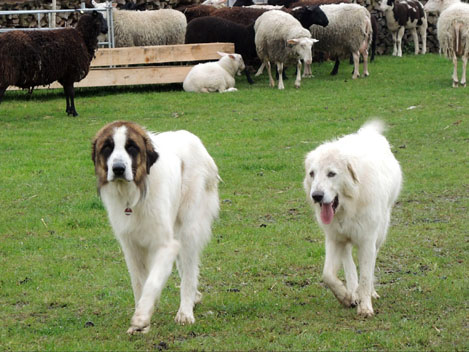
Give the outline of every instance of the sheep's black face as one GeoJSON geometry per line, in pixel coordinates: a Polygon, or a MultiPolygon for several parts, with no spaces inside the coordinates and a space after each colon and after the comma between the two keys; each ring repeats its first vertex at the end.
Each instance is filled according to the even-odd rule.
{"type": "Polygon", "coordinates": [[[97,11],[93,11],[92,14],[94,20],[96,24],[99,29],[99,33],[106,34],[107,34],[108,30],[107,22],[104,18],[102,14],[97,11]]]}
{"type": "MultiPolygon", "coordinates": [[[[321,10],[319,6],[309,6],[308,9],[311,14],[311,18],[315,20],[313,24],[321,25],[319,26],[326,27],[329,23],[329,21],[325,13],[321,10]]],[[[305,27],[308,28],[310,27],[305,27]]]]}

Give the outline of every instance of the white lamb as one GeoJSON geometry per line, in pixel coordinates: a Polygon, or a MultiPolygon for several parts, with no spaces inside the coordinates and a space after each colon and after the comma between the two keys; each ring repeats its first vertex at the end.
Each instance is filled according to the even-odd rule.
{"type": "MultiPolygon", "coordinates": [[[[311,33],[313,37],[320,41],[315,47],[315,51],[324,52],[336,59],[336,68],[335,66],[332,74],[337,73],[338,65],[338,59],[348,57],[352,54],[354,63],[353,79],[359,77],[359,65],[360,53],[363,57],[363,70],[364,76],[368,76],[368,48],[371,43],[372,34],[371,19],[368,11],[365,7],[355,4],[340,3],[336,4],[321,5],[320,8],[326,15],[330,23],[325,27],[313,24],[310,28],[311,33]]],[[[311,71],[310,64],[305,66],[305,76],[311,76],[311,71]]]]}
{"type": "Polygon", "coordinates": [[[245,66],[241,55],[237,54],[230,54],[219,52],[218,53],[221,57],[218,61],[214,62],[202,63],[195,66],[190,70],[183,83],[183,89],[187,92],[201,92],[206,93],[218,91],[219,93],[238,91],[235,87],[235,80],[234,76],[239,72],[245,69],[245,66]]]}
{"type": "MultiPolygon", "coordinates": [[[[185,15],[179,11],[171,9],[166,9],[143,11],[120,10],[115,8],[112,10],[115,42],[115,47],[151,46],[156,45],[184,44],[187,22],[185,15]]],[[[97,3],[93,0],[92,3],[95,8],[102,8],[106,3],[97,3]]]]}
{"type": "Polygon", "coordinates": [[[440,14],[437,24],[437,35],[441,51],[447,58],[452,59],[454,68],[452,77],[453,81],[453,87],[458,87],[458,76],[457,67],[458,57],[462,58],[462,73],[460,82],[461,86],[466,87],[466,68],[469,55],[469,4],[463,3],[459,0],[429,0],[425,6],[425,10],[429,12],[439,12],[440,14]]]}
{"type": "MultiPolygon", "coordinates": [[[[276,64],[279,76],[278,89],[284,89],[282,74],[284,64],[291,60],[297,62],[297,74],[295,82],[295,87],[299,89],[301,80],[301,63],[302,59],[306,64],[311,64],[312,60],[312,46],[317,40],[311,38],[311,34],[307,29],[303,28],[300,22],[290,14],[277,10],[272,10],[264,13],[255,21],[255,42],[257,53],[260,59],[267,68],[271,87],[275,87],[275,82],[272,76],[271,69],[271,62],[276,64]]],[[[262,65],[256,76],[262,72],[262,65]]]]}

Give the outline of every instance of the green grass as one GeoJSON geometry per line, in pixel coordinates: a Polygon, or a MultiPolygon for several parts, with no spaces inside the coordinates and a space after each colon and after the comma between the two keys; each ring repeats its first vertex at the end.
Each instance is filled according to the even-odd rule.
{"type": "Polygon", "coordinates": [[[300,90],[293,89],[293,69],[284,92],[269,88],[265,74],[251,87],[240,76],[237,93],[204,95],[183,93],[180,86],[77,90],[76,104],[79,118],[65,116],[65,100],[61,91],[35,91],[30,100],[25,92],[7,92],[0,109],[0,350],[288,350],[469,350],[468,308],[469,116],[469,88],[451,89],[451,63],[435,55],[378,58],[370,67],[370,78],[351,80],[351,66],[343,63],[338,76],[328,76],[333,64],[313,65],[314,79],[304,79],[300,90]],[[116,119],[132,120],[156,131],[186,129],[198,135],[216,161],[224,182],[220,184],[221,214],[213,229],[213,238],[204,252],[200,284],[205,299],[195,310],[196,325],[180,327],[173,322],[179,304],[178,277],[172,273],[147,335],[131,336],[125,335],[133,310],[133,297],[124,259],[108,223],[107,216],[96,193],[90,141],[100,126],[116,119]],[[330,291],[320,283],[324,257],[323,236],[306,203],[302,187],[304,155],[325,140],[357,130],[368,118],[381,117],[390,126],[387,135],[404,172],[404,187],[393,214],[392,226],[377,261],[378,292],[382,298],[374,303],[376,317],[367,320],[358,318],[355,310],[342,308],[330,291]]]}

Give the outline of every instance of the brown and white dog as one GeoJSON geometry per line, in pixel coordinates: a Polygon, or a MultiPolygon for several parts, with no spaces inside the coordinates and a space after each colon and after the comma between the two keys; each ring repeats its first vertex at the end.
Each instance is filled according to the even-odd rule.
{"type": "Polygon", "coordinates": [[[128,333],[148,332],[154,307],[171,272],[175,260],[181,279],[181,302],[175,321],[181,324],[194,323],[193,307],[201,298],[201,294],[197,291],[200,253],[210,238],[212,221],[217,217],[219,208],[217,166],[198,137],[186,131],[180,131],[152,134],[133,122],[116,121],[105,126],[96,134],[92,147],[92,157],[95,167],[98,191],[107,211],[112,228],[122,248],[130,275],[135,301],[135,310],[128,333]]]}

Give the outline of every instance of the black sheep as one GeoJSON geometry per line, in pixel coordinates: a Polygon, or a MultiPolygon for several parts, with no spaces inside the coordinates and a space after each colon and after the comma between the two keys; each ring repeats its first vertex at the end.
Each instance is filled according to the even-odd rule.
{"type": "Polygon", "coordinates": [[[68,115],[78,116],[74,104],[74,82],[80,81],[88,74],[91,60],[93,59],[98,42],[97,38],[100,33],[107,33],[107,23],[100,13],[93,11],[92,13],[81,16],[75,28],[70,28],[42,31],[12,31],[0,35],[0,103],[7,87],[11,85],[32,90],[35,86],[48,85],[57,80],[63,86],[66,98],[66,111],[68,115]]]}
{"type": "MultiPolygon", "coordinates": [[[[252,65],[257,56],[254,40],[254,24],[244,26],[222,18],[209,16],[193,19],[187,26],[185,44],[201,43],[224,42],[230,42],[235,44],[235,52],[241,55],[246,65],[252,65]]],[[[251,85],[253,82],[247,69],[246,68],[245,72],[248,81],[251,85]]]]}

